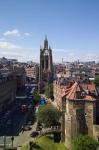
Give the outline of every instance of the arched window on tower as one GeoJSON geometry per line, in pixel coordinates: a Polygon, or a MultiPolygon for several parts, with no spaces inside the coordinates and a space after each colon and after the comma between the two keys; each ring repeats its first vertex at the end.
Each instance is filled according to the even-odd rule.
{"type": "Polygon", "coordinates": [[[49,55],[49,51],[46,49],[44,53],[45,59],[45,68],[47,71],[48,67],[48,63],[49,55]]]}
{"type": "Polygon", "coordinates": [[[44,69],[44,60],[42,60],[42,69],[44,69]]]}
{"type": "Polygon", "coordinates": [[[48,69],[48,56],[46,56],[46,69],[48,69]]]}

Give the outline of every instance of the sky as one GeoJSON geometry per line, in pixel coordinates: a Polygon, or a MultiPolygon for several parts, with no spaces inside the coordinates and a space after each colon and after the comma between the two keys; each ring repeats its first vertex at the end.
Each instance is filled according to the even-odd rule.
{"type": "Polygon", "coordinates": [[[21,61],[32,61],[39,62],[40,45],[43,46],[45,35],[47,35],[48,41],[52,49],[53,55],[53,62],[62,62],[62,57],[64,61],[74,61],[78,60],[84,61],[88,61],[92,60],[99,61],[99,0],[0,0],[0,57],[15,58],[21,61]]]}

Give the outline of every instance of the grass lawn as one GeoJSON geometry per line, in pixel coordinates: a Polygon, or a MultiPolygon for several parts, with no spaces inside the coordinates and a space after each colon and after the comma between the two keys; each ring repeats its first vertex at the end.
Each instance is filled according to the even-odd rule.
{"type": "MultiPolygon", "coordinates": [[[[43,137],[39,137],[35,140],[37,144],[37,146],[35,146],[34,145],[33,150],[67,150],[67,148],[63,145],[65,144],[59,143],[53,143],[55,142],[51,139],[45,136],[41,136],[43,137]]],[[[21,150],[29,150],[29,145],[24,146],[26,147],[21,148],[21,150]]]]}

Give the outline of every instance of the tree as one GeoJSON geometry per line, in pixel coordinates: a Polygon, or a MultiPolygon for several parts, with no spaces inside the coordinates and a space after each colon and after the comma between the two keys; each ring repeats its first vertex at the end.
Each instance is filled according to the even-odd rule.
{"type": "Polygon", "coordinates": [[[73,146],[72,150],[96,150],[97,147],[99,143],[95,140],[87,135],[79,135],[78,137],[73,140],[73,146]]]}
{"type": "Polygon", "coordinates": [[[53,83],[48,84],[45,88],[45,93],[46,97],[53,99],[53,83]]]}
{"type": "Polygon", "coordinates": [[[38,110],[37,115],[38,122],[44,123],[46,127],[51,127],[51,125],[53,125],[59,122],[60,117],[61,115],[59,111],[53,106],[50,104],[48,104],[44,106],[40,106],[38,110]]]}
{"type": "Polygon", "coordinates": [[[96,86],[99,86],[99,76],[96,77],[94,82],[96,86]]]}
{"type": "Polygon", "coordinates": [[[37,105],[38,104],[40,100],[40,96],[38,92],[34,92],[33,95],[34,106],[35,105],[37,105]]]}

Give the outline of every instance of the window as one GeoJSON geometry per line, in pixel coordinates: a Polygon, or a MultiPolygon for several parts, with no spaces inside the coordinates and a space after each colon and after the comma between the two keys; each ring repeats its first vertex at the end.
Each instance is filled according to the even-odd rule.
{"type": "Polygon", "coordinates": [[[76,115],[77,119],[81,119],[84,118],[84,110],[82,109],[77,109],[76,111],[76,115]]]}
{"type": "Polygon", "coordinates": [[[44,60],[42,60],[42,69],[44,69],[44,60]]]}

